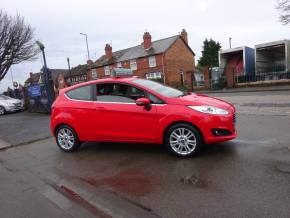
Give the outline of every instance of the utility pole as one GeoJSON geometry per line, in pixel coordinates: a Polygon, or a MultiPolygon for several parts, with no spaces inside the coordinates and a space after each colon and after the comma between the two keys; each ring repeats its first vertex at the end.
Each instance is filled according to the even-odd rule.
{"type": "Polygon", "coordinates": [[[49,114],[51,111],[51,107],[53,102],[53,98],[50,85],[49,83],[49,79],[48,70],[46,62],[45,51],[44,52],[45,47],[40,41],[36,41],[36,43],[39,47],[42,53],[44,66],[43,65],[44,77],[45,86],[46,90],[48,103],[49,109],[48,107],[49,112],[48,110],[49,114]]]}
{"type": "Polygon", "coordinates": [[[70,61],[69,57],[67,57],[67,60],[69,72],[71,74],[70,61]]]}
{"type": "Polygon", "coordinates": [[[90,59],[89,48],[88,43],[88,39],[87,34],[83,33],[80,33],[80,34],[85,36],[86,43],[87,51],[87,57],[89,61],[90,59]]]}
{"type": "Polygon", "coordinates": [[[232,46],[232,42],[231,44],[232,39],[233,38],[229,37],[229,43],[230,49],[232,46]]]}

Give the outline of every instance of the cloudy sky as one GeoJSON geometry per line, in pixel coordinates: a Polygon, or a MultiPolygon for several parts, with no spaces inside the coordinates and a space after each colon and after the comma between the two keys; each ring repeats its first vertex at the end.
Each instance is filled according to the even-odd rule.
{"type": "MultiPolygon", "coordinates": [[[[82,32],[88,34],[90,54],[93,61],[104,53],[104,47],[106,43],[111,43],[114,51],[141,43],[144,30],[150,31],[153,40],[171,36],[179,33],[183,27],[187,30],[189,37],[189,43],[199,59],[202,43],[205,38],[212,38],[220,42],[223,48],[229,48],[228,38],[232,36],[232,47],[247,45],[251,47],[257,44],[277,40],[290,38],[290,26],[282,26],[278,21],[278,15],[276,9],[276,0],[173,0],[54,0],[44,1],[36,0],[1,0],[0,8],[11,15],[20,14],[25,17],[26,22],[35,28],[35,37],[46,45],[47,60],[49,68],[67,68],[66,58],[70,56],[71,66],[86,63],[86,50],[84,37],[78,33],[82,32]]],[[[41,58],[33,62],[26,62],[13,66],[11,70],[0,83],[0,91],[6,89],[11,83],[11,71],[15,81],[22,83],[28,76],[29,72],[38,72],[42,65],[41,58]]]]}

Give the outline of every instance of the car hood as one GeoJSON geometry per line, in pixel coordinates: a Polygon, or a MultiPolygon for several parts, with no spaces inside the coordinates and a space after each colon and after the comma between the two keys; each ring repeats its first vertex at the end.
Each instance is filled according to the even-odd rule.
{"type": "Polygon", "coordinates": [[[9,99],[5,100],[1,100],[1,102],[8,103],[12,103],[12,104],[16,103],[20,103],[22,102],[18,99],[9,99]]]}
{"type": "Polygon", "coordinates": [[[207,95],[191,93],[191,94],[184,96],[176,98],[171,98],[170,101],[171,104],[175,104],[189,106],[201,106],[199,105],[213,106],[218,107],[223,109],[227,109],[231,107],[233,108],[235,107],[231,104],[227,102],[220,99],[215,98],[207,96],[207,95]]]}

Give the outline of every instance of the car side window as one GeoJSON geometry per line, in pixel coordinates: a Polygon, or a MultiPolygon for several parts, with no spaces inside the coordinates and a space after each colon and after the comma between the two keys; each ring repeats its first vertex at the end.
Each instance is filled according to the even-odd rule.
{"type": "Polygon", "coordinates": [[[84,100],[88,101],[92,100],[92,87],[91,85],[89,86],[84,86],[76,88],[67,92],[66,93],[67,96],[72,99],[79,100],[84,100]]]}
{"type": "Polygon", "coordinates": [[[117,83],[105,83],[101,84],[97,84],[97,101],[110,102],[134,103],[138,98],[145,97],[144,91],[141,90],[135,87],[123,84],[117,83]]]}
{"type": "Polygon", "coordinates": [[[147,95],[152,105],[153,104],[164,104],[164,102],[154,95],[150,93],[147,93],[147,95]]]}

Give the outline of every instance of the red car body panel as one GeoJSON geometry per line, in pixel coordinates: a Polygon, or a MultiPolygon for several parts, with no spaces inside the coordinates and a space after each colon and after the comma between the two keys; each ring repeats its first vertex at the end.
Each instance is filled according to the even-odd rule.
{"type": "Polygon", "coordinates": [[[163,96],[145,87],[136,84],[132,82],[135,78],[113,78],[91,81],[63,89],[52,106],[51,123],[51,131],[54,136],[57,127],[62,124],[66,124],[72,127],[76,131],[80,141],[102,141],[125,142],[138,142],[162,144],[163,142],[164,134],[169,126],[178,122],[184,122],[189,123],[197,128],[200,132],[206,144],[216,143],[233,139],[237,137],[237,132],[235,128],[234,118],[235,110],[234,106],[224,101],[203,95],[191,94],[183,97],[171,98],[163,96]],[[81,86],[107,82],[114,83],[122,83],[134,86],[153,94],[165,102],[162,104],[152,104],[150,110],[132,103],[120,103],[92,101],[72,100],[66,94],[66,92],[81,86]],[[188,106],[198,106],[205,105],[218,107],[228,111],[228,115],[214,115],[202,113],[189,108],[188,106]],[[212,128],[225,129],[230,131],[231,135],[221,136],[215,136],[212,132],[212,128]]]}

